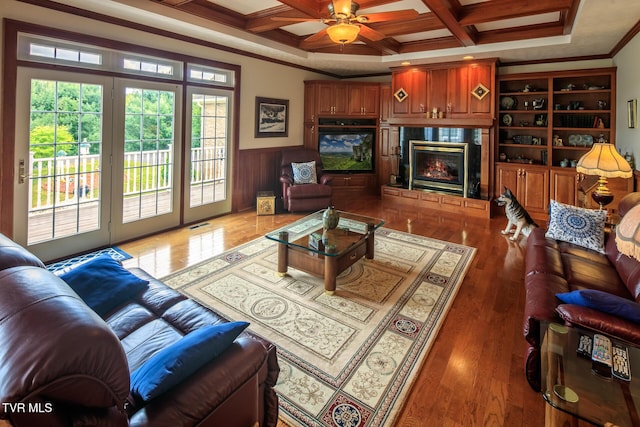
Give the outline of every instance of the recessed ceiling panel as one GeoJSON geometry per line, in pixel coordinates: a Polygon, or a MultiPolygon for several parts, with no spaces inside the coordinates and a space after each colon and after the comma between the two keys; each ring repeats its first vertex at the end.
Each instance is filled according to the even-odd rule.
{"type": "Polygon", "coordinates": [[[421,0],[403,0],[384,5],[373,7],[363,8],[359,10],[357,14],[375,13],[396,11],[399,10],[412,9],[416,11],[421,14],[430,12],[430,11],[421,0]]]}
{"type": "Polygon", "coordinates": [[[306,22],[289,25],[280,28],[298,36],[310,35],[327,28],[327,25],[322,23],[318,21],[312,22],[306,22]]]}
{"type": "Polygon", "coordinates": [[[405,35],[397,36],[394,38],[401,43],[425,40],[441,38],[445,37],[449,37],[453,34],[449,30],[444,29],[440,30],[409,34],[405,35]]]}
{"type": "Polygon", "coordinates": [[[251,14],[268,8],[280,6],[283,4],[278,1],[274,0],[206,0],[211,3],[245,15],[251,14]]]}
{"type": "Polygon", "coordinates": [[[523,27],[541,24],[558,22],[560,15],[556,12],[551,13],[534,15],[506,20],[496,21],[488,23],[475,25],[478,31],[488,31],[502,29],[506,28],[523,27]]]}

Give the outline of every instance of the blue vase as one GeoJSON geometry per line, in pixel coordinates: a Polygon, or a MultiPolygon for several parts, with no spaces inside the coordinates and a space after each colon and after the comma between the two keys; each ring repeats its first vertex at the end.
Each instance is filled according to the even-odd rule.
{"type": "Polygon", "coordinates": [[[332,205],[325,210],[322,217],[323,221],[323,228],[327,230],[334,229],[338,226],[339,220],[339,214],[332,205]]]}

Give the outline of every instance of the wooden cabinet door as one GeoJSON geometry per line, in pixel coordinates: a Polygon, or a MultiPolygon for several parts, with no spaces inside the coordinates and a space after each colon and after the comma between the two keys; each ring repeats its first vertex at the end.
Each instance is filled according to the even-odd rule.
{"type": "Polygon", "coordinates": [[[381,126],[377,146],[377,167],[376,169],[378,178],[378,182],[382,184],[389,183],[391,173],[392,149],[390,145],[391,140],[390,135],[391,128],[388,126],[381,126]]]}
{"type": "Polygon", "coordinates": [[[316,117],[316,85],[313,83],[305,83],[304,96],[304,122],[314,122],[316,117]]]}
{"type": "Polygon", "coordinates": [[[546,168],[541,168],[529,167],[517,164],[511,165],[499,164],[496,168],[496,193],[502,193],[505,187],[509,188],[515,196],[520,204],[530,213],[546,214],[549,197],[549,174],[546,168]]]}
{"type": "Polygon", "coordinates": [[[362,103],[363,111],[364,115],[371,116],[378,116],[380,105],[380,89],[379,85],[368,85],[363,87],[363,99],[362,103]]]}
{"type": "Polygon", "coordinates": [[[469,67],[456,67],[448,70],[447,87],[447,103],[445,113],[445,117],[452,118],[461,117],[465,117],[469,115],[469,103],[470,99],[469,78],[469,67]]]}
{"type": "Polygon", "coordinates": [[[469,97],[469,114],[475,117],[483,117],[492,118],[494,114],[493,104],[492,99],[495,95],[494,88],[495,90],[493,67],[492,65],[480,64],[476,65],[468,66],[468,76],[469,84],[467,93],[469,97]],[[490,91],[480,100],[470,93],[479,85],[480,83],[490,91]]]}
{"type": "Polygon", "coordinates": [[[528,168],[524,167],[521,176],[522,184],[519,190],[519,195],[518,199],[522,206],[530,213],[535,213],[546,214],[549,202],[549,173],[547,169],[543,168],[528,168]]]}
{"type": "Polygon", "coordinates": [[[317,150],[318,148],[318,142],[315,130],[315,124],[311,123],[304,123],[304,132],[303,136],[304,140],[303,143],[305,148],[317,150]]]}
{"type": "Polygon", "coordinates": [[[410,70],[399,72],[394,72],[392,78],[392,88],[391,92],[392,100],[392,115],[401,117],[407,115],[409,112],[409,103],[408,98],[403,100],[398,100],[395,94],[402,88],[407,94],[409,90],[411,81],[410,70]]]}
{"type": "Polygon", "coordinates": [[[410,93],[409,100],[410,114],[420,116],[424,115],[427,111],[427,94],[428,74],[426,70],[412,70],[411,77],[410,93]]]}
{"type": "Polygon", "coordinates": [[[335,84],[333,88],[334,103],[334,107],[333,114],[338,115],[343,115],[347,114],[349,105],[348,99],[348,89],[347,85],[343,84],[335,84]]]}
{"type": "Polygon", "coordinates": [[[393,115],[399,117],[422,116],[426,113],[427,103],[427,70],[419,69],[411,69],[393,74],[393,84],[392,89],[394,97],[393,102],[393,115]],[[403,101],[398,101],[395,96],[399,89],[403,89],[407,96],[403,101]]]}
{"type": "Polygon", "coordinates": [[[448,71],[447,69],[436,69],[430,71],[428,79],[427,107],[425,112],[430,113],[435,109],[443,113],[447,111],[447,105],[448,71]]]}
{"type": "Polygon", "coordinates": [[[364,87],[360,85],[351,85],[348,90],[348,115],[363,115],[363,107],[364,91],[364,87]]]}
{"type": "Polygon", "coordinates": [[[318,115],[329,115],[333,114],[334,106],[334,84],[330,83],[319,83],[317,86],[316,96],[317,94],[317,106],[316,110],[318,115]]]}
{"type": "Polygon", "coordinates": [[[387,122],[391,114],[393,98],[391,87],[389,84],[383,84],[380,88],[379,96],[380,104],[379,108],[380,116],[380,122],[387,122]]]}
{"type": "Polygon", "coordinates": [[[551,169],[551,199],[555,200],[561,203],[573,205],[578,205],[578,186],[579,182],[578,178],[579,176],[573,168],[565,170],[551,169]]]}
{"type": "Polygon", "coordinates": [[[317,96],[316,111],[318,115],[347,115],[349,105],[348,102],[347,85],[338,83],[318,83],[316,94],[317,96]]]}
{"type": "Polygon", "coordinates": [[[518,197],[518,192],[519,180],[521,172],[521,168],[516,165],[509,165],[499,164],[496,168],[496,197],[504,191],[505,187],[509,189],[512,193],[518,197]]]}

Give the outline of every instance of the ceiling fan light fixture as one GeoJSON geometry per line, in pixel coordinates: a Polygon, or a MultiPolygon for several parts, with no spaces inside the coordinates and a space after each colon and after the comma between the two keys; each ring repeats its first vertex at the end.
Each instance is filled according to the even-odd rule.
{"type": "Polygon", "coordinates": [[[346,0],[334,0],[328,4],[328,8],[332,16],[339,18],[348,18],[355,15],[356,12],[359,8],[359,4],[354,1],[346,0]]]}
{"type": "Polygon", "coordinates": [[[336,24],[327,28],[327,33],[330,39],[334,42],[340,44],[347,44],[351,43],[357,39],[360,29],[358,25],[342,22],[336,24]]]}

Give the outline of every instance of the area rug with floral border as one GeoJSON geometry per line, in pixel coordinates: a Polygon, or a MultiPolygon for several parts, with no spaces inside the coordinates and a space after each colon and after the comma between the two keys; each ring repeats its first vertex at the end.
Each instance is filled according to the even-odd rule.
{"type": "MultiPolygon", "coordinates": [[[[277,274],[277,244],[265,238],[257,239],[161,279],[170,286],[231,319],[249,321],[251,330],[277,344],[281,371],[276,388],[280,401],[280,420],[292,426],[378,427],[392,426],[431,346],[476,253],[477,249],[384,228],[376,230],[375,259],[359,261],[338,276],[336,293],[332,296],[325,294],[323,280],[291,268],[284,278],[277,274]]],[[[286,227],[294,238],[316,231],[321,224],[304,218],[286,227]]]]}

